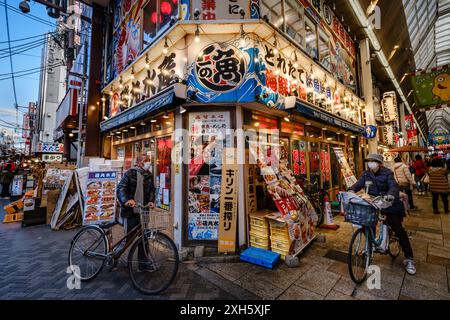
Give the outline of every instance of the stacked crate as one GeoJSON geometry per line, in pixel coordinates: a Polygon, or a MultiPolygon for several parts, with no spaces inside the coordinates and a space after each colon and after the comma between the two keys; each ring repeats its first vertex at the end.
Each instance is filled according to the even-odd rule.
{"type": "Polygon", "coordinates": [[[288,227],[286,223],[281,223],[276,221],[270,220],[270,233],[271,251],[281,254],[281,259],[284,260],[289,251],[291,243],[288,230],[288,227]]]}
{"type": "Polygon", "coordinates": [[[267,250],[270,250],[269,229],[269,224],[266,218],[262,215],[255,214],[250,216],[250,246],[267,250]]]}

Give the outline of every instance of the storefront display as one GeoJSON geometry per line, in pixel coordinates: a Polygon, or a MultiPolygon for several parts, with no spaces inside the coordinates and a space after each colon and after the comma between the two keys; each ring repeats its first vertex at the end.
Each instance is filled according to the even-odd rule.
{"type": "Polygon", "coordinates": [[[342,174],[344,178],[347,188],[349,188],[357,182],[357,180],[352,170],[349,165],[342,149],[343,148],[334,147],[333,150],[341,167],[342,174]]]}

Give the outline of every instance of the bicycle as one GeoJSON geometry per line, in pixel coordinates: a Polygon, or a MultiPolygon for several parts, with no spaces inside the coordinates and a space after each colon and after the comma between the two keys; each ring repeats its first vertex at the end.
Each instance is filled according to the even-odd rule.
{"type": "Polygon", "coordinates": [[[178,270],[179,258],[176,246],[172,239],[161,231],[167,229],[169,224],[169,213],[153,213],[148,207],[137,204],[140,214],[140,223],[113,245],[112,232],[112,227],[119,223],[115,221],[111,223],[85,226],[72,239],[68,257],[68,262],[73,274],[82,281],[89,281],[95,278],[105,266],[113,270],[122,255],[130,248],[127,261],[129,274],[135,288],[145,294],[154,295],[166,290],[174,280],[178,270]]]}
{"type": "Polygon", "coordinates": [[[345,221],[351,222],[359,227],[353,234],[349,245],[348,254],[348,265],[350,277],[355,283],[360,284],[365,281],[367,275],[367,271],[373,260],[374,253],[387,254],[393,259],[397,258],[400,253],[400,246],[398,238],[394,236],[392,229],[385,223],[386,219],[385,215],[381,214],[381,210],[390,206],[393,202],[387,202],[381,197],[377,197],[373,198],[369,201],[362,198],[355,194],[347,192],[340,192],[340,198],[344,205],[345,221]],[[376,234],[376,228],[378,224],[378,234],[376,234]]]}
{"type": "Polygon", "coordinates": [[[315,210],[318,217],[318,220],[316,225],[317,227],[321,225],[322,224],[324,220],[325,204],[326,200],[330,199],[329,195],[327,191],[321,188],[319,188],[317,183],[313,183],[315,184],[310,184],[306,185],[305,190],[304,189],[305,194],[308,198],[315,210]]]}

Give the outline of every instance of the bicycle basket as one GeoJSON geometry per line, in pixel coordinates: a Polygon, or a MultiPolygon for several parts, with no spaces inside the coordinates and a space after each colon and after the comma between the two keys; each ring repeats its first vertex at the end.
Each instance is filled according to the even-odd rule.
{"type": "Polygon", "coordinates": [[[345,221],[353,223],[358,225],[365,226],[375,226],[378,221],[378,215],[376,210],[374,207],[348,202],[350,203],[344,203],[345,221]]]}
{"type": "Polygon", "coordinates": [[[140,210],[140,215],[141,223],[143,230],[164,230],[168,228],[170,219],[169,213],[153,211],[147,208],[140,210]]]}

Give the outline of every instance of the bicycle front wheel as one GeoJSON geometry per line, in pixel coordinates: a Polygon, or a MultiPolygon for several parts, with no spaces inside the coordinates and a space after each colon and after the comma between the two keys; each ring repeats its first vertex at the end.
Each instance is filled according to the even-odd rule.
{"type": "Polygon", "coordinates": [[[179,260],[177,248],[171,238],[164,234],[157,232],[147,232],[133,244],[128,257],[128,267],[130,276],[135,287],[142,293],[152,295],[157,294],[167,289],[173,281],[177,273],[178,269],[179,260]]]}
{"type": "Polygon", "coordinates": [[[364,228],[359,228],[353,235],[349,246],[348,257],[348,263],[349,273],[351,278],[355,283],[360,284],[366,279],[367,273],[367,268],[369,267],[371,258],[371,249],[370,240],[364,228]]]}
{"type": "Polygon", "coordinates": [[[73,274],[82,281],[89,281],[98,275],[103,268],[106,255],[108,251],[108,244],[106,236],[102,230],[97,227],[89,226],[84,228],[76,234],[71,243],[70,250],[69,248],[68,262],[73,274]]]}

